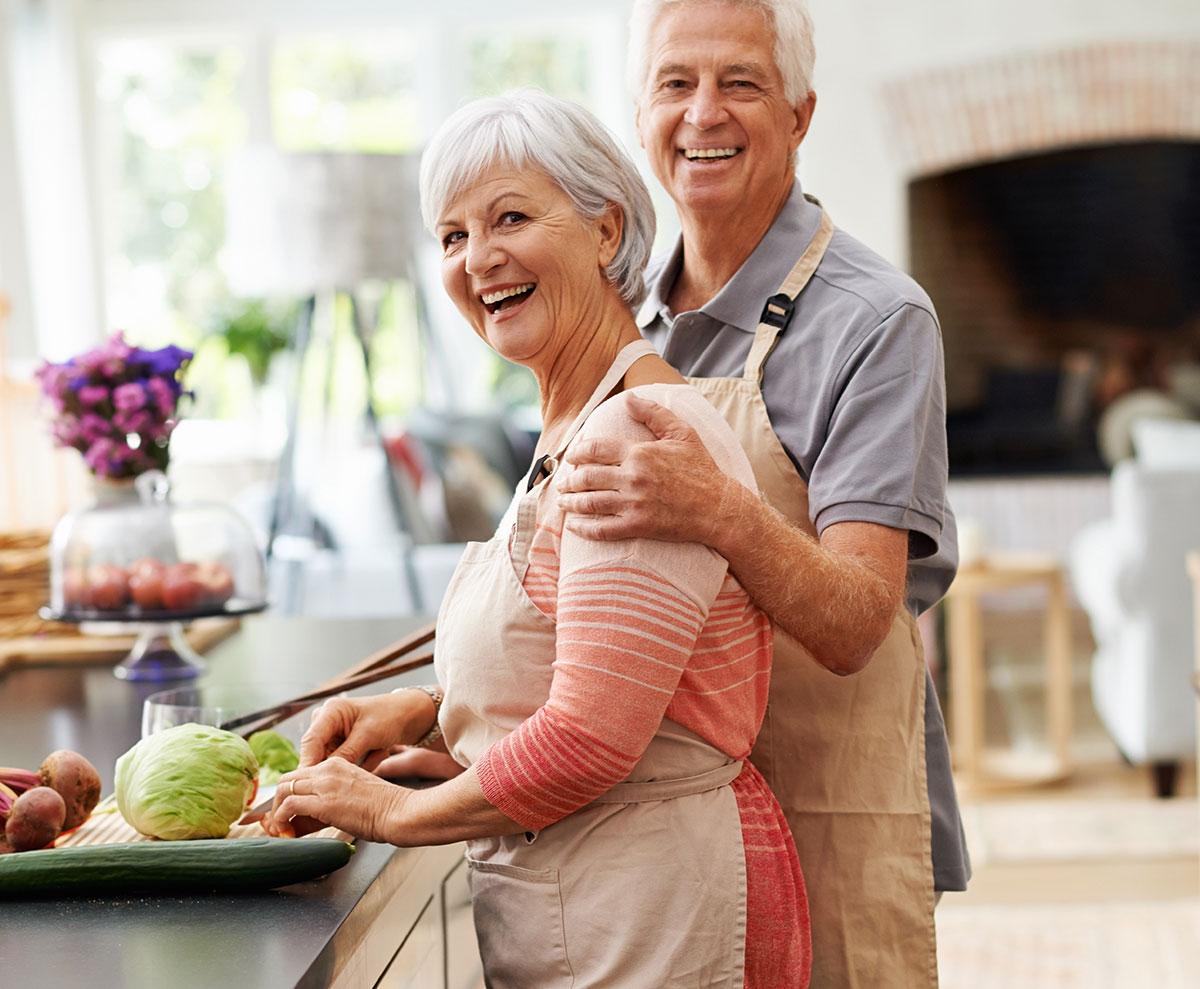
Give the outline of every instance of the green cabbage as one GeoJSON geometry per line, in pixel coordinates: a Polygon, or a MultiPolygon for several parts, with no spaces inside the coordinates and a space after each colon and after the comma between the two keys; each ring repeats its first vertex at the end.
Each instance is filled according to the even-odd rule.
{"type": "Polygon", "coordinates": [[[190,723],[169,728],[142,739],[116,761],[115,788],[118,807],[124,819],[140,833],[161,839],[220,838],[227,835],[231,825],[243,815],[256,790],[259,763],[247,741],[237,734],[210,726],[190,723]]]}
{"type": "Polygon", "coordinates": [[[248,741],[258,761],[260,769],[259,780],[262,785],[267,786],[277,783],[282,774],[299,768],[299,756],[292,742],[281,734],[273,730],[267,729],[250,734],[248,741]]]}

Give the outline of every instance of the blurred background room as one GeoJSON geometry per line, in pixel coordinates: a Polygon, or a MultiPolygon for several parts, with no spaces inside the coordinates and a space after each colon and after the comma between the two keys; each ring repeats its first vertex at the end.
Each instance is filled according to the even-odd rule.
{"type": "MultiPolygon", "coordinates": [[[[817,114],[799,154],[798,176],[843,228],[916,277],[937,306],[945,346],[951,503],[958,517],[962,568],[950,595],[920,622],[951,739],[976,875],[968,893],[947,896],[937,911],[943,986],[1193,986],[1200,970],[1200,823],[1195,796],[1200,549],[1200,5],[1193,0],[814,0],[817,114]]],[[[78,452],[55,448],[35,370],[91,349],[119,330],[130,344],[191,350],[168,467],[174,501],[220,501],[242,515],[261,543],[272,614],[360,618],[433,613],[464,541],[488,537],[529,461],[538,423],[534,380],[477,341],[441,292],[435,241],[421,228],[414,179],[424,141],[463,100],[531,84],[585,104],[610,125],[643,166],[658,207],[660,247],[674,239],[676,222],[638,147],[623,69],[628,0],[447,0],[435,5],[379,0],[0,0],[0,582],[5,540],[22,551],[95,493],[78,452]]]]}

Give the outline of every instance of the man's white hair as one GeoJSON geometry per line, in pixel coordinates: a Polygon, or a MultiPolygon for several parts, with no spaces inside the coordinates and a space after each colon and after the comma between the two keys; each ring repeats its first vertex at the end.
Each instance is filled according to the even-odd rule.
{"type": "Polygon", "coordinates": [[[634,0],[630,21],[627,55],[628,86],[635,99],[640,96],[649,72],[649,38],[654,26],[664,9],[673,5],[721,4],[760,12],[775,34],[774,57],[784,83],[784,95],[790,105],[795,106],[805,101],[813,86],[815,55],[812,23],[805,0],[634,0]]]}

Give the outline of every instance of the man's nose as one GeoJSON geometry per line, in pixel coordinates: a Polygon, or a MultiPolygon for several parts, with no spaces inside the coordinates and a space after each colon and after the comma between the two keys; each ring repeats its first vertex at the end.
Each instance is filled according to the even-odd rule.
{"type": "Polygon", "coordinates": [[[700,130],[709,129],[725,121],[727,117],[722,91],[715,80],[704,80],[696,87],[684,118],[688,123],[700,130]]]}

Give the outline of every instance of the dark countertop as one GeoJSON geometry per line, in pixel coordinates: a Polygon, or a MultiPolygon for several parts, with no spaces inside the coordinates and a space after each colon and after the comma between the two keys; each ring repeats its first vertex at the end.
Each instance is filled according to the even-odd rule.
{"type": "MultiPolygon", "coordinates": [[[[380,952],[394,951],[399,943],[367,944],[370,929],[383,918],[389,926],[419,912],[430,893],[425,887],[433,856],[454,858],[453,848],[400,850],[360,841],[350,863],[330,876],[260,895],[73,899],[0,903],[0,968],[25,984],[49,988],[80,984],[128,989],[205,989],[226,984],[264,989],[330,985],[336,981],[373,985],[380,952]],[[409,910],[397,892],[410,880],[404,894],[420,901],[409,910]]],[[[112,791],[115,760],[139,738],[142,700],[152,691],[187,683],[135,684],[114,678],[111,664],[19,667],[0,674],[0,764],[35,769],[46,754],[60,748],[76,749],[97,765],[107,794],[112,791]]],[[[209,651],[206,682],[323,681],[424,623],[423,619],[365,620],[277,619],[264,615],[245,619],[239,632],[209,651]]],[[[433,680],[431,667],[363,689],[367,692],[433,680]]]]}

